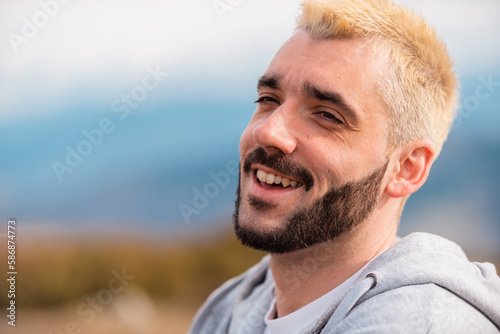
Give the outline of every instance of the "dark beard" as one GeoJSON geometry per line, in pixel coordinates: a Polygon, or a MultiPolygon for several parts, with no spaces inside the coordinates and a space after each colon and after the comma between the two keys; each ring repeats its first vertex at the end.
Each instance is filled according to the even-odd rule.
{"type": "MultiPolygon", "coordinates": [[[[388,166],[388,162],[383,166],[376,170],[370,175],[359,181],[350,182],[338,188],[332,187],[328,192],[309,207],[298,212],[284,225],[271,231],[262,232],[252,228],[252,224],[241,226],[239,220],[239,210],[241,198],[240,191],[240,183],[238,183],[237,196],[233,221],[236,235],[243,245],[271,253],[286,253],[306,248],[313,245],[336,239],[340,236],[353,230],[370,215],[378,203],[381,182],[388,166]]],[[[301,181],[306,174],[306,185],[310,181],[312,187],[312,175],[309,179],[310,173],[301,167],[294,166],[281,154],[268,156],[262,148],[258,148],[245,160],[244,172],[248,174],[250,164],[257,162],[274,169],[280,173],[284,170],[293,172],[284,175],[298,176],[301,181]],[[278,160],[284,167],[279,167],[278,160]]],[[[253,198],[249,198],[251,205],[264,211],[272,209],[272,204],[253,198]]]]}

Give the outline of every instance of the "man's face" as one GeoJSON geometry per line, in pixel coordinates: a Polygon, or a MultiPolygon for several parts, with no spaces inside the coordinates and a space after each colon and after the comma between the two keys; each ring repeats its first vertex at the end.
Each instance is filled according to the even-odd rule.
{"type": "Polygon", "coordinates": [[[376,207],[383,188],[383,178],[387,165],[386,149],[388,122],[385,107],[376,90],[375,81],[386,70],[386,62],[374,54],[370,46],[360,41],[346,40],[312,41],[305,32],[297,32],[277,53],[258,85],[258,107],[240,140],[241,169],[234,221],[237,235],[245,245],[275,253],[290,252],[335,238],[350,231],[367,219],[376,207]]]}

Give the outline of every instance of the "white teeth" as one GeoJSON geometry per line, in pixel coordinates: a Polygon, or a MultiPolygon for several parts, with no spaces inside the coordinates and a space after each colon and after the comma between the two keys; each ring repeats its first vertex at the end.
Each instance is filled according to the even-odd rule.
{"type": "Polygon", "coordinates": [[[277,175],[275,175],[271,173],[267,173],[259,169],[256,174],[258,180],[265,183],[270,184],[275,184],[279,185],[280,184],[285,188],[289,186],[293,187],[291,188],[295,188],[302,185],[296,181],[292,181],[288,178],[277,175]]]}
{"type": "Polygon", "coordinates": [[[289,179],[287,178],[283,178],[282,181],[283,188],[284,186],[285,188],[289,186],[291,183],[289,179]]]}
{"type": "Polygon", "coordinates": [[[266,182],[267,178],[267,174],[263,171],[262,170],[258,170],[257,173],[257,178],[262,182],[266,182]]]}

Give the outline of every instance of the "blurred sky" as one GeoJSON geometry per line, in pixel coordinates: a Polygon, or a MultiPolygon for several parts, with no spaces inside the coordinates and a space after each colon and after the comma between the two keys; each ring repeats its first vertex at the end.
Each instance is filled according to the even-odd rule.
{"type": "MultiPolygon", "coordinates": [[[[300,0],[215,1],[211,0],[182,1],[136,0],[72,0],[65,4],[50,0],[0,1],[0,219],[16,218],[32,230],[80,231],[84,228],[124,227],[136,231],[164,231],[170,235],[186,230],[196,233],[230,221],[237,177],[226,172],[227,164],[239,160],[238,140],[253,112],[256,82],[279,47],[292,34],[300,0]],[[65,165],[68,152],[79,148],[87,155],[73,161],[75,167],[58,174],[53,167],[65,165]],[[86,134],[93,133],[96,145],[85,146],[86,134]],[[217,184],[213,179],[214,174],[231,176],[217,184]],[[108,131],[100,137],[95,131],[101,126],[108,131]],[[187,219],[181,208],[192,207],[187,219]],[[205,195],[205,200],[197,199],[198,191],[205,195]],[[136,96],[126,103],[126,94],[136,96]]],[[[462,83],[462,108],[456,124],[427,184],[408,203],[401,226],[402,235],[417,230],[436,232],[458,241],[470,248],[490,254],[500,254],[499,198],[500,138],[500,84],[485,86],[484,81],[500,82],[500,0],[469,0],[398,1],[420,12],[434,25],[449,47],[462,83]],[[485,94],[476,95],[479,86],[485,94]]]]}

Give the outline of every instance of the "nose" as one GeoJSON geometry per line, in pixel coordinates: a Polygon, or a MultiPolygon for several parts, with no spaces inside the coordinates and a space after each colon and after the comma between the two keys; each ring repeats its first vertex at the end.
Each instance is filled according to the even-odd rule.
{"type": "Polygon", "coordinates": [[[297,144],[295,136],[294,136],[290,127],[291,115],[284,110],[285,105],[281,105],[278,109],[274,110],[264,121],[253,130],[252,135],[253,140],[261,147],[265,149],[270,153],[275,153],[276,151],[280,151],[285,154],[291,154],[295,149],[297,144]]]}

